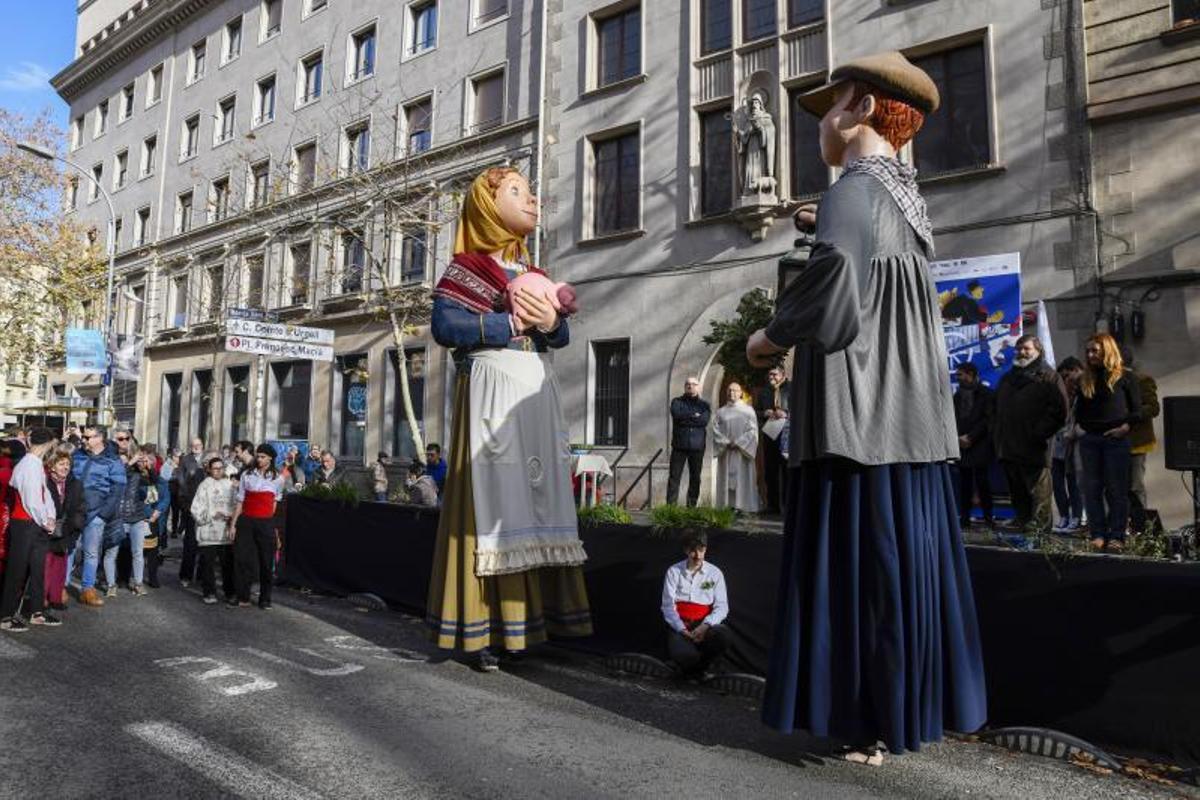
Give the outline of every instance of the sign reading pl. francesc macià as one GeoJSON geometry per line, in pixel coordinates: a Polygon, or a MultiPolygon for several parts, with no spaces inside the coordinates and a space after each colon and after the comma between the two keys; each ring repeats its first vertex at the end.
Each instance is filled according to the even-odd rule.
{"type": "Polygon", "coordinates": [[[225,342],[226,352],[237,352],[291,359],[303,359],[325,361],[334,361],[333,346],[292,341],[284,341],[250,336],[228,335],[225,342]]]}

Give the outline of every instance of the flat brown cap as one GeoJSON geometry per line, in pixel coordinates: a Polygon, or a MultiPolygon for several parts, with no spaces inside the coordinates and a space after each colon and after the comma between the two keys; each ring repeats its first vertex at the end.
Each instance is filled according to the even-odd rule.
{"type": "Polygon", "coordinates": [[[857,81],[871,85],[927,114],[931,113],[939,107],[940,101],[939,93],[936,85],[926,72],[911,63],[900,52],[890,51],[852,60],[834,69],[825,85],[799,96],[798,101],[805,109],[818,117],[823,117],[833,105],[841,86],[847,81],[857,81]]]}

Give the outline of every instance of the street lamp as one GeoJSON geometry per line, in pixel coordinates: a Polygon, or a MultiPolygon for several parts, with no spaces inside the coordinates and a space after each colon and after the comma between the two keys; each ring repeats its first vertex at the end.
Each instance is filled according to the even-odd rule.
{"type": "Polygon", "coordinates": [[[113,333],[113,316],[112,301],[114,282],[116,245],[115,238],[116,216],[110,193],[90,173],[78,164],[34,143],[22,142],[16,144],[17,149],[41,159],[49,161],[59,161],[73,168],[86,177],[96,188],[106,201],[109,217],[106,246],[108,253],[107,287],[104,304],[106,364],[106,373],[101,390],[101,407],[98,419],[100,423],[112,422],[106,419],[110,405],[111,385],[111,345],[113,333]]]}

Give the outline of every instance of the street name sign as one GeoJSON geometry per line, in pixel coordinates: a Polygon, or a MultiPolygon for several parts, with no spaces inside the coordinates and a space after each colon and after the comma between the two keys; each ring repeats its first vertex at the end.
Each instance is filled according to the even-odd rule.
{"type": "Polygon", "coordinates": [[[227,319],[251,320],[255,321],[278,322],[278,312],[254,308],[245,308],[231,307],[226,310],[227,319]]]}
{"type": "Polygon", "coordinates": [[[226,335],[233,336],[268,339],[303,344],[333,346],[335,337],[333,330],[293,325],[262,321],[257,321],[231,318],[226,321],[226,335]]]}
{"type": "Polygon", "coordinates": [[[292,359],[305,359],[330,362],[334,361],[334,351],[332,345],[306,343],[301,341],[286,341],[282,340],[232,334],[226,336],[225,345],[226,351],[292,359]]]}

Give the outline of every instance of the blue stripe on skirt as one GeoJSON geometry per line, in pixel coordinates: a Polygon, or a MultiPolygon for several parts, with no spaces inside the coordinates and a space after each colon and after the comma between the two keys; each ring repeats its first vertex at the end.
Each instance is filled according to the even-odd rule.
{"type": "Polygon", "coordinates": [[[978,623],[948,464],[943,463],[866,466],[842,459],[821,459],[789,471],[782,573],[763,712],[764,723],[785,733],[798,729],[858,746],[882,741],[893,754],[919,749],[922,742],[940,741],[944,729],[973,732],[986,721],[986,692],[978,623]]]}

